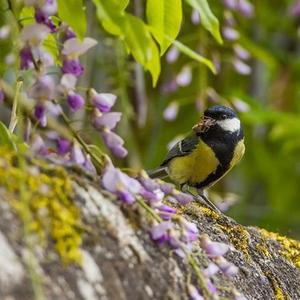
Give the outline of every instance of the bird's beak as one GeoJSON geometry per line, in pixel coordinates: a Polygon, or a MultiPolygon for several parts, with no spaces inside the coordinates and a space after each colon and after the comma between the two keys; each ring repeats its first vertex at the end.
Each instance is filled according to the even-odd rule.
{"type": "Polygon", "coordinates": [[[195,124],[192,128],[196,133],[202,133],[208,131],[209,128],[215,124],[216,124],[216,120],[215,120],[212,118],[205,116],[203,116],[199,123],[195,124]]]}

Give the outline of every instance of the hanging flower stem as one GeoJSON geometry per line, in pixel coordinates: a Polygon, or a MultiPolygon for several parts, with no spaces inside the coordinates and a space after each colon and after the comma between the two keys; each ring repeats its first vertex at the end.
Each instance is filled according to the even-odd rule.
{"type": "MultiPolygon", "coordinates": [[[[103,166],[103,161],[96,155],[92,152],[88,146],[81,137],[74,129],[70,124],[70,121],[66,115],[63,111],[61,111],[61,115],[63,120],[65,124],[72,134],[73,136],[82,147],[85,151],[87,153],[91,156],[91,157],[99,166],[101,169],[103,166]]],[[[104,153],[100,152],[102,157],[104,157],[104,153]]]]}
{"type": "Polygon", "coordinates": [[[19,104],[19,96],[21,88],[23,84],[23,82],[22,80],[18,80],[16,84],[16,90],[13,101],[11,116],[9,126],[9,130],[12,134],[13,133],[18,121],[17,112],[19,104]]]}

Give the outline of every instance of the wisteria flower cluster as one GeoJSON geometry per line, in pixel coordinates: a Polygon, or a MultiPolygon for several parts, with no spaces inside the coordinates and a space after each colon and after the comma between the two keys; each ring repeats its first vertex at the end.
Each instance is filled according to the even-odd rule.
{"type": "MultiPolygon", "coordinates": [[[[102,175],[101,183],[104,188],[116,195],[119,200],[127,204],[132,204],[140,200],[145,202],[157,217],[153,218],[151,227],[149,231],[151,238],[159,245],[168,245],[180,257],[185,258],[192,253],[193,244],[198,242],[205,255],[210,262],[206,268],[202,271],[204,276],[205,284],[209,292],[214,295],[214,299],[218,299],[218,292],[212,280],[213,276],[219,272],[223,273],[226,277],[234,277],[238,272],[238,268],[233,264],[227,260],[224,256],[230,249],[228,245],[224,243],[212,241],[207,234],[200,234],[197,225],[177,213],[176,206],[189,204],[194,199],[191,195],[180,192],[175,189],[174,185],[162,181],[158,179],[151,179],[144,171],[136,178],[131,177],[114,166],[108,158],[106,166],[102,175]]],[[[204,299],[196,287],[190,284],[188,289],[191,299],[204,299]]],[[[235,299],[245,300],[241,294],[237,292],[235,299]]]]}
{"type": "MultiPolygon", "coordinates": [[[[27,91],[27,96],[35,101],[33,114],[40,126],[47,127],[47,115],[52,115],[56,117],[62,114],[65,107],[69,107],[69,114],[74,113],[84,108],[88,108],[87,113],[91,114],[91,124],[101,135],[105,144],[117,157],[126,157],[127,151],[124,147],[124,140],[113,131],[122,117],[120,112],[111,112],[112,107],[116,101],[116,96],[109,93],[99,93],[92,89],[87,89],[86,95],[82,95],[78,90],[77,83],[79,77],[83,75],[84,68],[80,61],[80,56],[96,45],[97,41],[88,37],[81,39],[78,38],[70,26],[64,23],[53,22],[53,18],[57,12],[57,4],[56,0],[47,0],[43,1],[27,0],[24,4],[34,9],[34,23],[26,25],[21,29],[20,38],[21,45],[20,56],[20,68],[25,71],[30,69],[34,70],[34,81],[27,91]],[[49,53],[45,45],[51,34],[57,42],[58,56],[56,57],[49,53]],[[53,69],[57,70],[53,76],[53,69]]],[[[70,141],[57,135],[55,139],[57,146],[57,154],[62,156],[72,162],[94,171],[89,154],[85,152],[77,142],[70,141]]],[[[49,153],[44,142],[41,137],[35,137],[33,147],[38,154],[48,155],[49,153]]],[[[4,94],[0,90],[0,102],[4,102],[4,94]]]]}
{"type": "MultiPolygon", "coordinates": [[[[80,57],[97,44],[96,40],[87,37],[80,40],[68,24],[57,22],[57,0],[25,0],[25,5],[34,9],[33,22],[22,27],[20,33],[20,50],[19,55],[20,69],[25,73],[28,69],[33,76],[33,81],[26,90],[27,96],[34,104],[33,115],[40,127],[47,127],[49,120],[49,116],[60,117],[66,121],[67,115],[73,115],[83,108],[87,108],[86,112],[94,129],[100,134],[104,142],[116,157],[124,157],[128,154],[124,146],[124,141],[114,130],[121,119],[122,113],[111,111],[117,100],[115,94],[98,92],[92,88],[86,88],[86,93],[82,94],[78,86],[78,80],[84,73],[84,67],[80,61],[80,57]],[[50,42],[48,37],[57,42],[57,57],[49,52],[45,46],[46,41],[50,42]]],[[[199,234],[198,226],[178,213],[178,207],[189,204],[194,199],[192,195],[178,191],[172,184],[159,180],[153,180],[143,171],[135,178],[131,177],[114,166],[108,157],[101,175],[101,186],[112,193],[125,204],[142,203],[152,216],[149,231],[151,237],[158,245],[167,245],[180,257],[187,259],[192,254],[193,246],[197,242],[209,261],[208,267],[202,270],[205,279],[204,283],[210,293],[218,299],[217,289],[214,285],[212,277],[219,271],[230,278],[238,273],[238,269],[223,256],[229,251],[229,246],[223,243],[213,242],[206,234],[199,234]]],[[[26,141],[31,143],[31,149],[33,153],[51,158],[58,159],[65,164],[74,163],[95,175],[97,171],[87,147],[82,139],[77,137],[76,131],[71,128],[73,140],[61,136],[55,132],[48,132],[42,136],[35,134],[31,139],[27,137],[26,141]],[[51,143],[56,145],[55,151],[45,143],[45,136],[51,143]]],[[[170,86],[170,90],[189,85],[192,80],[192,69],[190,65],[184,65],[170,86]]],[[[171,103],[164,113],[165,119],[170,121],[176,118],[179,106],[176,101],[171,103]]],[[[192,299],[203,299],[203,292],[190,284],[188,290],[192,299]]],[[[178,59],[179,51],[172,47],[167,54],[167,59],[171,64],[178,59]]],[[[235,50],[238,55],[246,59],[247,53],[242,48],[237,46],[235,50]]],[[[193,13],[192,20],[195,25],[200,22],[199,15],[193,13]]],[[[5,95],[0,88],[0,104],[5,100],[5,95]]]]}

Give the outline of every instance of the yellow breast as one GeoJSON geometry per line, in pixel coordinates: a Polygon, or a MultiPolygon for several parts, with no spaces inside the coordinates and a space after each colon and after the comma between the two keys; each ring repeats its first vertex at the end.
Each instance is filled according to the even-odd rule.
{"type": "Polygon", "coordinates": [[[235,148],[235,149],[232,160],[230,164],[230,168],[231,168],[239,162],[243,156],[245,152],[245,150],[244,139],[243,139],[239,141],[235,148]]]}
{"type": "Polygon", "coordinates": [[[211,148],[207,146],[204,142],[200,140],[198,145],[196,149],[190,154],[186,156],[178,157],[171,160],[168,167],[168,172],[171,179],[177,183],[182,184],[187,182],[191,184],[201,182],[207,178],[209,174],[210,174],[216,170],[219,164],[219,162],[211,148]]]}

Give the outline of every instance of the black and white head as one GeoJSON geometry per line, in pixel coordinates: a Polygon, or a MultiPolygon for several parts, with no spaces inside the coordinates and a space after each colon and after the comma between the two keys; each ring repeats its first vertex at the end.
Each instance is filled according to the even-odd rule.
{"type": "Polygon", "coordinates": [[[213,128],[219,127],[223,131],[230,133],[236,133],[240,132],[241,128],[241,124],[239,119],[234,111],[230,108],[225,106],[219,105],[215,105],[205,110],[203,118],[200,122],[193,127],[194,131],[199,133],[203,132],[203,133],[208,131],[213,128]]]}
{"type": "Polygon", "coordinates": [[[231,108],[219,105],[217,105],[209,108],[204,112],[204,116],[213,119],[219,127],[225,131],[234,132],[239,131],[241,126],[240,120],[239,119],[236,114],[231,108]]]}

